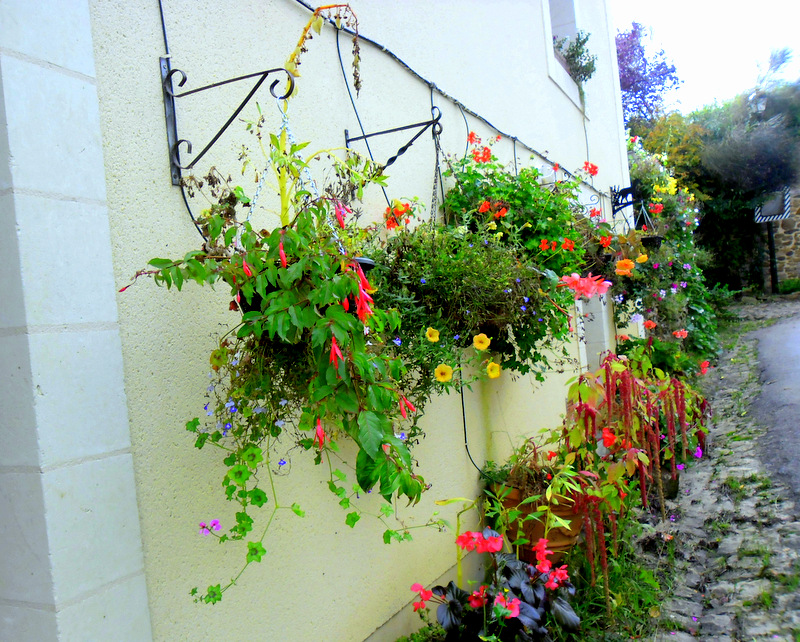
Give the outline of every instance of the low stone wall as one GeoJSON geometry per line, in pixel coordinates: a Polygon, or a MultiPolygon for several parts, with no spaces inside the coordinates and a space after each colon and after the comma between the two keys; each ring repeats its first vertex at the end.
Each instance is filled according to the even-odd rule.
{"type": "MultiPolygon", "coordinates": [[[[791,209],[792,215],[788,218],[774,223],[775,244],[779,283],[788,279],[800,279],[800,188],[796,188],[793,192],[791,203],[791,209]]],[[[769,265],[766,266],[767,283],[768,283],[769,265]]]]}

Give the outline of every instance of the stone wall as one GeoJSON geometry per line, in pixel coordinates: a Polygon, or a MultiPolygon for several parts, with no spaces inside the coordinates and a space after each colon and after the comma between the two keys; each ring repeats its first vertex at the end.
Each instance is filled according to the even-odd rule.
{"type": "MultiPolygon", "coordinates": [[[[789,279],[800,279],[800,187],[793,189],[791,204],[791,217],[773,224],[775,240],[775,245],[779,283],[789,279]]],[[[766,282],[769,283],[769,266],[767,265],[767,275],[766,282]]]]}

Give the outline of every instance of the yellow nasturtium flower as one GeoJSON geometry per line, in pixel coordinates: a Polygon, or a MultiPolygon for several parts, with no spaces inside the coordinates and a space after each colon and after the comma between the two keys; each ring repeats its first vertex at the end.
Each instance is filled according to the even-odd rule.
{"type": "Polygon", "coordinates": [[[486,334],[482,333],[477,335],[473,337],[473,344],[475,348],[482,351],[488,349],[491,341],[486,334]]]}
{"type": "Polygon", "coordinates": [[[636,262],[642,264],[640,263],[645,263],[648,259],[649,258],[647,254],[641,254],[636,258],[636,262]]]}
{"type": "Polygon", "coordinates": [[[452,378],[453,370],[449,365],[443,364],[439,364],[436,368],[434,373],[436,380],[442,383],[449,382],[452,378]]]}
{"type": "Polygon", "coordinates": [[[429,341],[434,343],[439,341],[439,331],[429,326],[426,331],[426,337],[429,341]]]}
{"type": "Polygon", "coordinates": [[[487,366],[487,373],[490,379],[495,379],[499,377],[501,373],[501,367],[498,363],[490,362],[487,366]]]}

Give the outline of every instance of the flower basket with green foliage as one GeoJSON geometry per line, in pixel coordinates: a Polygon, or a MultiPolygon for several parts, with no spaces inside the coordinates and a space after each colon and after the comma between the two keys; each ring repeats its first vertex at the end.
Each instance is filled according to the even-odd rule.
{"type": "MultiPolygon", "coordinates": [[[[296,444],[309,451],[318,465],[325,456],[339,458],[337,441],[348,437],[356,446],[355,460],[341,462],[355,471],[355,483],[347,484],[347,474],[331,464],[329,487],[347,513],[346,524],[353,526],[362,514],[355,504],[355,494],[376,488],[386,501],[384,516],[393,514],[392,499],[400,496],[415,504],[425,488],[402,433],[417,408],[406,396],[407,369],[391,340],[400,329],[400,312],[375,305],[372,286],[358,261],[367,234],[358,227],[345,200],[360,198],[366,184],[384,181],[380,168],[353,155],[334,163],[337,180],[319,195],[310,179],[309,164],[324,153],[300,156],[305,144],[291,144],[284,131],[270,137],[266,154],[276,180],[279,224],[271,230],[255,229],[249,220],[251,200],[241,187],[233,187],[213,171],[203,180],[188,180],[191,190],[208,190],[215,202],[198,220],[207,240],[202,249],[190,252],[180,259],[154,259],[136,276],[152,275],[157,284],[181,289],[188,280],[207,285],[225,284],[231,291],[231,310],[248,309],[210,355],[212,378],[206,407],[207,422],[195,418],[187,424],[198,448],[213,446],[222,451],[224,467],[220,473],[226,498],[236,505],[235,523],[220,540],[247,540],[246,565],[262,560],[263,540],[277,510],[287,508],[302,516],[300,505],[282,506],[276,492],[273,475],[286,463],[282,457],[296,444]],[[264,530],[255,531],[255,512],[268,511],[264,530]]],[[[211,586],[199,599],[216,603],[228,586],[211,586]]],[[[384,540],[408,538],[408,534],[387,529],[384,540]]]]}

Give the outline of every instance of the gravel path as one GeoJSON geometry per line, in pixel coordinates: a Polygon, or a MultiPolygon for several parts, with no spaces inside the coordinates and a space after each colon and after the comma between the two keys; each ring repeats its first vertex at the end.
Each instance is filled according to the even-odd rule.
{"type": "MultiPolygon", "coordinates": [[[[763,421],[776,406],[757,403],[762,393],[762,370],[767,374],[769,384],[784,387],[782,379],[787,373],[758,364],[758,332],[752,332],[729,338],[718,367],[711,370],[703,383],[715,413],[706,455],[682,475],[679,497],[666,505],[675,521],[660,525],[652,537],[673,538],[678,572],[671,599],[661,607],[661,632],[653,638],[653,642],[698,640],[731,641],[771,640],[800,641],[800,502],[792,483],[773,466],[775,449],[781,445],[763,421]]],[[[776,296],[765,301],[750,300],[735,308],[744,330],[755,329],[775,319],[800,317],[800,299],[776,296]]],[[[793,373],[800,382],[800,363],[793,373]]]]}

